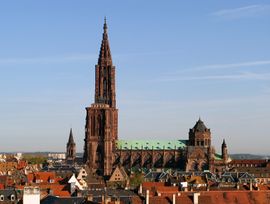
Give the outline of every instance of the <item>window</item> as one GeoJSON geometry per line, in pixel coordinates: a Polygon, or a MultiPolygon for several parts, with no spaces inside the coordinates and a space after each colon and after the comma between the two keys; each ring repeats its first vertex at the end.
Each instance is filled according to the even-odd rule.
{"type": "Polygon", "coordinates": [[[15,201],[15,195],[12,194],[11,197],[11,201],[15,201]]]}
{"type": "Polygon", "coordinates": [[[0,201],[4,201],[4,195],[0,195],[0,201]]]}

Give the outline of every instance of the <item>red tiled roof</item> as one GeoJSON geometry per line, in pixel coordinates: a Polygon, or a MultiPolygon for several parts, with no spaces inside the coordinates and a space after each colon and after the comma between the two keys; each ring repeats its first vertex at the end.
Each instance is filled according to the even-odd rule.
{"type": "Polygon", "coordinates": [[[168,186],[158,186],[156,187],[156,191],[157,193],[166,194],[173,194],[178,192],[178,187],[168,186]]]}
{"type": "MultiPolygon", "coordinates": [[[[270,191],[266,191],[201,191],[199,196],[198,198],[199,204],[232,204],[236,203],[241,204],[251,204],[264,203],[268,203],[270,191]]],[[[187,204],[192,204],[193,199],[192,192],[181,192],[181,196],[176,196],[176,203],[187,204]]],[[[149,198],[150,204],[167,204],[172,203],[172,196],[155,196],[149,198]]]]}
{"type": "Polygon", "coordinates": [[[53,191],[53,195],[55,196],[64,197],[70,197],[70,193],[67,191],[57,190],[57,189],[53,191]]]}
{"type": "Polygon", "coordinates": [[[27,161],[21,160],[18,162],[17,169],[20,170],[26,167],[27,165],[27,161]]]}
{"type": "Polygon", "coordinates": [[[142,185],[143,188],[149,188],[159,186],[165,186],[165,183],[161,182],[143,182],[142,185]]]}
{"type": "Polygon", "coordinates": [[[54,180],[56,176],[55,173],[56,172],[34,172],[36,173],[31,173],[27,175],[28,181],[30,183],[35,182],[35,180],[41,180],[38,182],[43,183],[48,183],[50,179],[54,180]]]}
{"type": "Polygon", "coordinates": [[[0,182],[0,190],[3,190],[5,188],[4,184],[1,184],[0,182]]]}

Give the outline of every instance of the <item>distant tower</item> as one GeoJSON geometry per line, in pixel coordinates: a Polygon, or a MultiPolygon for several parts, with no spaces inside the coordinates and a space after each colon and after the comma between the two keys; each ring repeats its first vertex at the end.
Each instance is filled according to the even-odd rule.
{"type": "Polygon", "coordinates": [[[211,134],[210,129],[207,128],[204,123],[200,118],[196,123],[194,127],[189,131],[189,139],[186,152],[186,171],[195,171],[210,170],[212,167],[213,160],[212,155],[213,157],[213,151],[211,147],[211,134]]]}
{"type": "Polygon", "coordinates": [[[222,160],[223,158],[224,162],[227,162],[228,158],[228,153],[227,146],[225,142],[225,139],[223,139],[222,148],[222,160]]]}
{"type": "Polygon", "coordinates": [[[107,24],[105,18],[103,29],[103,36],[97,65],[95,67],[95,103],[86,108],[87,116],[86,114],[85,136],[84,161],[88,166],[91,172],[106,176],[111,175],[113,166],[114,154],[116,150],[116,141],[118,138],[118,111],[116,107],[115,73],[115,66],[113,66],[107,31],[107,24]]]}
{"type": "Polygon", "coordinates": [[[69,160],[74,160],[76,157],[76,145],[74,141],[73,136],[72,127],[70,130],[69,138],[68,142],[66,146],[66,159],[69,160]]]}

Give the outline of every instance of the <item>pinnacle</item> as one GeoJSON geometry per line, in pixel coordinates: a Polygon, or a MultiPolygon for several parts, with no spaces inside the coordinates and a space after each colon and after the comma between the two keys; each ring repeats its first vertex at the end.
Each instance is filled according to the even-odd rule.
{"type": "Polygon", "coordinates": [[[107,30],[108,29],[107,26],[106,18],[105,16],[103,30],[104,30],[103,35],[100,51],[98,62],[98,65],[103,66],[108,66],[112,65],[112,59],[110,49],[107,30]]]}

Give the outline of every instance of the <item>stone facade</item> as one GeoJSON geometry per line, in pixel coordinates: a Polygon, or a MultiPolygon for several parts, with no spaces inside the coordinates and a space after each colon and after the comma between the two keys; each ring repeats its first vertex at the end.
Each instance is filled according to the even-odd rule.
{"type": "Polygon", "coordinates": [[[211,145],[211,133],[200,118],[189,132],[189,140],[161,141],[123,141],[118,139],[118,110],[116,106],[115,73],[115,66],[113,66],[108,37],[106,19],[103,29],[104,29],[98,62],[95,68],[95,103],[86,108],[85,143],[84,152],[84,161],[87,165],[93,174],[105,176],[110,176],[115,168],[120,165],[127,169],[138,168],[167,168],[184,169],[187,171],[199,171],[206,170],[219,171],[226,166],[226,161],[228,158],[226,145],[222,144],[222,155],[215,154],[215,150],[211,145]]]}

